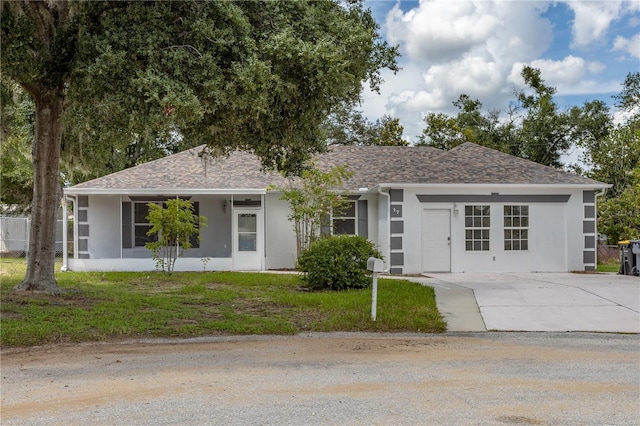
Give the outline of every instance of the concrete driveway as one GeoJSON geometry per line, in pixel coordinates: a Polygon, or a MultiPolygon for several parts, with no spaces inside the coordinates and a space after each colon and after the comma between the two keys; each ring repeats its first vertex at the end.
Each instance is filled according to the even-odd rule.
{"type": "Polygon", "coordinates": [[[438,306],[448,323],[450,331],[479,331],[483,330],[510,331],[572,331],[640,333],[640,278],[613,274],[547,273],[440,273],[415,280],[435,288],[438,306]]]}

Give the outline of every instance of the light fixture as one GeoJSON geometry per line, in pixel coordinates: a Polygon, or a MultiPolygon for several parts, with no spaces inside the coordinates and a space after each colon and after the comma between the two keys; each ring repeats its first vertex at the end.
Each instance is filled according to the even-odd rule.
{"type": "Polygon", "coordinates": [[[228,201],[225,199],[224,198],[222,205],[223,214],[224,213],[226,213],[227,209],[228,201]]]}
{"type": "Polygon", "coordinates": [[[453,207],[453,211],[454,215],[458,215],[459,211],[457,204],[458,203],[454,203],[453,207]]]}

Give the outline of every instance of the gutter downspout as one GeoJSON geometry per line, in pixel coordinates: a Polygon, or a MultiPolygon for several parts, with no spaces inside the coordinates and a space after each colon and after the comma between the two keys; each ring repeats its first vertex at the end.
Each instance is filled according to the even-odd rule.
{"type": "MultiPolygon", "coordinates": [[[[386,234],[387,239],[387,243],[385,253],[383,253],[384,258],[386,266],[388,267],[384,269],[390,270],[390,208],[390,194],[387,192],[383,192],[381,186],[378,185],[377,190],[378,194],[385,196],[387,198],[386,209],[386,216],[387,214],[386,222],[387,236],[386,234]]],[[[379,244],[381,247],[380,240],[380,229],[378,233],[379,244]]]]}

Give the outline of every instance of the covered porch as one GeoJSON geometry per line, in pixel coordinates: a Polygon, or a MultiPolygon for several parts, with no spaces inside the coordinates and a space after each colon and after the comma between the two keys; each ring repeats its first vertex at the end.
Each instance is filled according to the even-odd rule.
{"type": "Polygon", "coordinates": [[[232,270],[265,270],[265,189],[226,191],[205,191],[191,190],[161,193],[144,189],[119,192],[114,190],[102,191],[67,188],[64,193],[64,210],[70,209],[74,219],[73,245],[72,256],[65,253],[62,269],[78,271],[152,271],[156,269],[152,254],[144,245],[152,238],[146,235],[151,226],[146,218],[149,203],[161,203],[172,198],[188,199],[193,203],[196,214],[206,219],[206,225],[201,228],[200,239],[192,241],[192,248],[183,251],[175,266],[175,271],[232,270]]]}

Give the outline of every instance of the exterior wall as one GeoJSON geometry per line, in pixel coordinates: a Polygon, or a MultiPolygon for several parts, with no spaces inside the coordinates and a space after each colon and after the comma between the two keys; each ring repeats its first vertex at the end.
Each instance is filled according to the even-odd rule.
{"type": "MultiPolygon", "coordinates": [[[[89,232],[88,243],[88,259],[113,258],[121,258],[121,240],[120,217],[121,213],[120,196],[116,195],[106,195],[96,196],[90,195],[88,198],[88,206],[86,214],[87,218],[89,232]]],[[[80,253],[83,253],[81,241],[80,239],[78,242],[80,253]]],[[[82,221],[78,220],[78,226],[81,226],[82,221]]]]}
{"type": "MultiPolygon", "coordinates": [[[[385,270],[389,270],[390,266],[390,244],[389,221],[389,196],[379,194],[377,198],[377,203],[370,203],[370,209],[377,205],[377,219],[376,223],[377,233],[377,239],[372,241],[377,242],[378,249],[382,254],[384,258],[384,266],[385,270]]],[[[371,223],[375,223],[372,220],[371,223]]]]}
{"type": "MultiPolygon", "coordinates": [[[[360,199],[367,200],[368,238],[377,245],[385,259],[385,266],[391,273],[414,274],[423,272],[423,210],[428,209],[440,209],[448,212],[450,219],[450,271],[455,272],[519,272],[528,271],[555,272],[590,269],[595,268],[595,194],[591,191],[556,188],[515,188],[498,187],[476,188],[423,188],[392,188],[388,195],[373,193],[361,194],[360,199]],[[490,251],[465,251],[465,205],[491,205],[490,251]],[[528,250],[510,251],[504,249],[503,205],[529,205],[528,250]],[[527,195],[530,201],[505,201],[499,197],[527,195]],[[462,195],[489,198],[483,201],[457,201],[462,195]],[[558,201],[557,196],[568,196],[568,201],[558,201]]],[[[78,249],[77,258],[69,260],[69,270],[89,270],[149,271],[156,269],[149,251],[144,248],[122,249],[121,211],[121,197],[111,195],[91,196],[78,203],[78,212],[83,214],[78,219],[78,249]]],[[[193,196],[192,201],[199,201],[200,215],[207,217],[207,226],[202,230],[200,247],[189,250],[176,263],[176,270],[203,270],[202,258],[209,258],[205,265],[208,270],[229,270],[233,268],[232,255],[232,216],[231,197],[222,195],[193,196]]],[[[288,203],[279,199],[277,192],[264,195],[264,269],[294,268],[296,259],[295,236],[291,224],[287,218],[289,211],[288,203]]]]}
{"type": "MultiPolygon", "coordinates": [[[[135,272],[141,272],[156,271],[155,262],[150,258],[142,259],[144,258],[128,259],[68,259],[68,269],[76,271],[112,271],[135,272]]],[[[210,259],[204,267],[201,258],[190,258],[180,257],[176,262],[174,271],[201,271],[206,268],[207,271],[211,271],[232,270],[232,258],[224,258],[210,259]]]]}
{"type": "Polygon", "coordinates": [[[292,223],[287,219],[290,211],[287,201],[280,200],[280,193],[269,193],[265,195],[265,241],[266,269],[287,269],[295,267],[296,259],[296,241],[292,223]]]}
{"type": "MultiPolygon", "coordinates": [[[[294,268],[296,263],[296,241],[292,223],[288,219],[290,211],[287,201],[280,200],[280,193],[270,193],[265,196],[266,201],[265,218],[265,233],[266,239],[265,243],[266,253],[266,269],[287,269],[294,268]]],[[[367,238],[379,247],[379,233],[378,194],[361,194],[359,200],[367,200],[367,238]]]]}
{"type": "Polygon", "coordinates": [[[360,200],[367,200],[368,232],[367,237],[369,241],[373,242],[380,251],[382,251],[380,247],[379,238],[379,210],[378,212],[379,194],[365,194],[360,197],[360,200]]]}
{"type": "Polygon", "coordinates": [[[403,214],[404,222],[403,245],[404,251],[403,274],[422,273],[422,228],[421,218],[423,209],[444,209],[450,211],[451,225],[451,272],[555,272],[577,270],[584,270],[583,253],[584,244],[583,223],[583,209],[582,190],[554,189],[524,189],[498,187],[485,189],[443,188],[432,188],[426,189],[404,188],[403,214]],[[490,251],[465,251],[465,205],[491,205],[490,251]],[[503,205],[529,205],[529,249],[521,251],[508,251],[504,249],[503,222],[503,205]],[[450,196],[454,200],[456,195],[479,195],[490,196],[493,192],[502,195],[570,195],[568,202],[537,202],[531,201],[483,202],[420,202],[417,195],[421,194],[450,196]]]}

